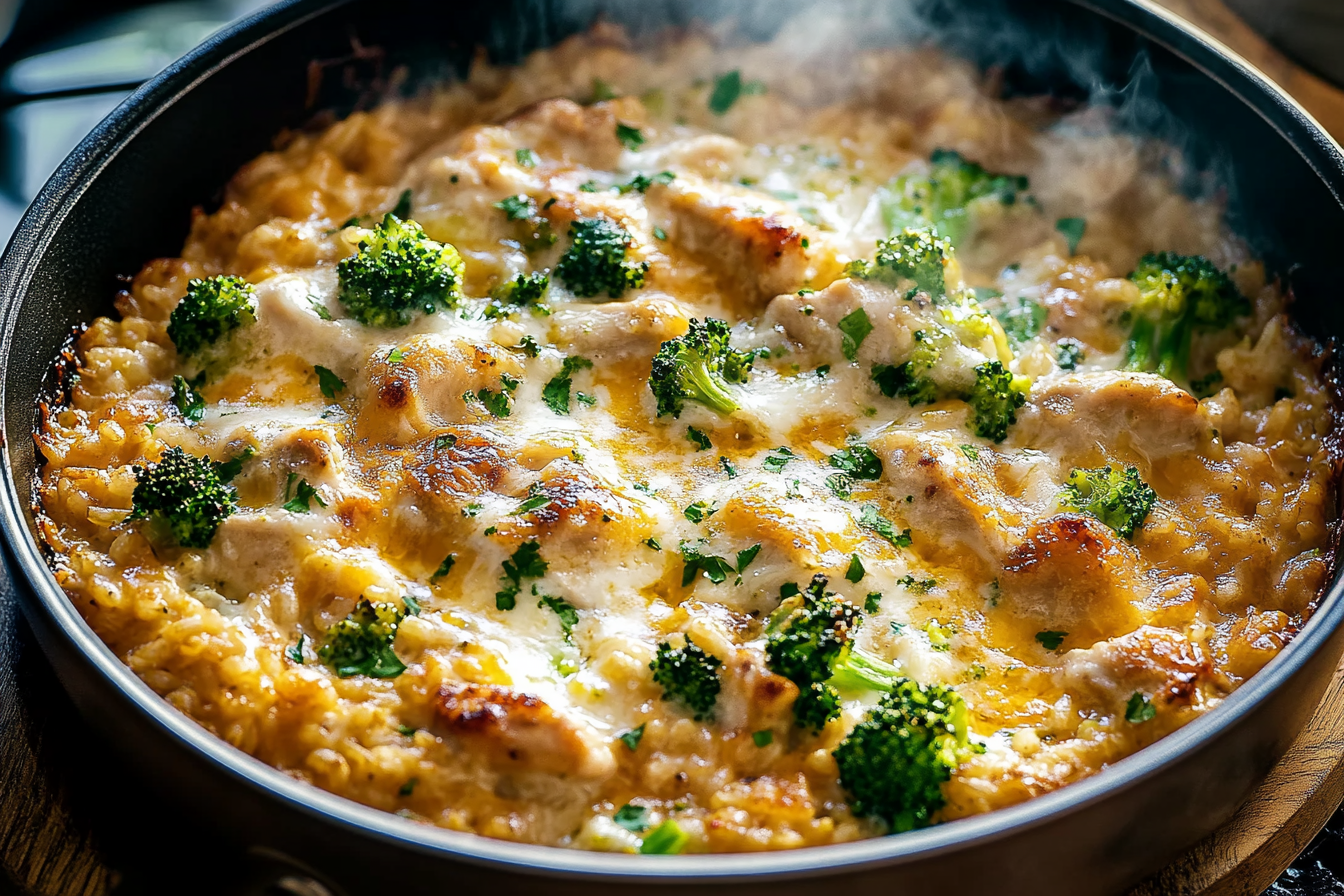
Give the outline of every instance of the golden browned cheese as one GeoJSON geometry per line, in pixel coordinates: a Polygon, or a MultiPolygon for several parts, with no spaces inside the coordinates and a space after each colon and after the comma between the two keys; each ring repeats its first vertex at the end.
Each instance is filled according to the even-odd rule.
{"type": "Polygon", "coordinates": [[[502,69],[480,60],[465,80],[288,138],[235,175],[218,212],[197,214],[180,258],[153,260],[80,339],[73,399],[42,427],[41,527],[63,586],[97,634],[162,698],[229,743],[312,785],[423,823],[538,844],[637,852],[642,836],[612,816],[632,800],[654,825],[674,817],[697,852],[795,848],[883,834],[882,822],[852,814],[831,753],[879,696],[845,692],[841,714],[816,734],[793,723],[797,686],[766,668],[765,625],[785,585],[827,575],[830,589],[867,612],[856,642],[919,682],[955,687],[968,703],[974,751],[945,785],[941,821],[1008,806],[1096,772],[1209,710],[1273,658],[1304,622],[1328,573],[1334,484],[1327,442],[1334,423],[1318,347],[1294,331],[1279,290],[1224,225],[1217,203],[1184,197],[1162,173],[1163,148],[1113,131],[1102,108],[1059,114],[1032,100],[998,100],[970,66],[926,50],[863,51],[802,65],[789,47],[722,47],[692,35],[637,51],[606,27],[502,69]],[[946,274],[957,296],[977,287],[989,312],[1036,302],[1045,328],[1015,343],[971,300],[958,313],[845,271],[885,237],[883,187],[901,173],[922,173],[938,147],[1030,180],[1032,202],[980,204],[946,274]],[[1221,376],[1221,389],[1201,399],[1168,378],[1119,370],[1136,286],[1125,278],[1144,252],[1203,254],[1231,274],[1252,309],[1233,329],[1195,335],[1190,371],[1221,376]],[[465,298],[399,329],[376,329],[348,317],[336,267],[407,190],[413,219],[465,259],[465,298]],[[221,462],[253,449],[234,482],[240,504],[205,549],[182,549],[130,514],[136,473],[172,445],[221,462]],[[936,328],[963,334],[942,356],[948,378],[993,358],[1030,382],[1029,399],[1000,443],[973,434],[962,399],[914,405],[879,391],[873,368],[902,363],[936,328]],[[731,324],[735,347],[760,352],[731,416],[689,402],[680,417],[659,416],[647,380],[658,347],[708,315],[731,324]],[[649,265],[644,284],[617,297],[578,298],[554,275],[542,311],[490,308],[489,292],[520,273],[555,270],[574,221],[601,217],[631,234],[628,261],[649,265]],[[190,279],[225,273],[255,283],[259,319],[228,337],[205,367],[203,420],[190,422],[173,405],[171,379],[203,368],[176,351],[166,326],[190,279]],[[338,677],[315,650],[361,598],[410,607],[394,639],[401,675],[338,677]],[[1134,467],[1160,498],[1130,539],[1060,501],[1071,469],[1134,467]],[[720,661],[721,691],[709,719],[664,696],[649,670],[658,643],[689,638],[720,661]],[[829,456],[858,441],[882,460],[881,478],[838,488],[829,456]],[[497,608],[511,556],[534,541],[547,568],[541,577],[521,576],[514,609],[497,608]],[[568,356],[592,362],[573,370],[568,414],[542,396],[568,356]],[[683,573],[682,546],[727,559],[724,580],[683,573]],[[726,110],[709,108],[717,77],[736,70],[746,86],[726,110]],[[911,535],[896,545],[859,522],[871,508],[911,535]],[[1067,216],[1088,222],[1074,253],[1054,223],[1067,216]],[[841,322],[861,308],[873,328],[854,346],[841,322]],[[498,203],[521,194],[532,201],[531,220],[513,220],[498,203]],[[508,416],[494,415],[479,395],[513,388],[508,416]],[[1084,352],[1075,369],[1060,369],[1059,339],[1084,352]],[[316,490],[307,510],[287,502],[300,479],[316,490]],[[324,396],[315,368],[331,370],[345,387],[324,396]],[[1153,718],[1125,718],[1135,694],[1150,702],[1153,718]],[[621,185],[666,171],[644,190],[621,185]]]}

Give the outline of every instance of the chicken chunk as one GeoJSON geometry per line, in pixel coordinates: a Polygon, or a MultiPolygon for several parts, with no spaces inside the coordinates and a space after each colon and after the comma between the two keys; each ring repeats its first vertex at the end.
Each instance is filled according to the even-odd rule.
{"type": "Polygon", "coordinates": [[[680,178],[667,186],[649,190],[647,198],[651,220],[665,228],[669,242],[716,270],[737,293],[743,308],[761,308],[771,298],[801,288],[808,278],[811,227],[781,204],[762,195],[721,185],[709,185],[680,178]]]}
{"type": "Polygon", "coordinates": [[[451,683],[441,688],[434,709],[438,727],[458,740],[466,749],[478,753],[498,769],[561,775],[572,775],[584,780],[600,780],[610,777],[617,767],[609,747],[592,726],[569,715],[557,712],[539,697],[498,686],[467,683],[451,683]]]}

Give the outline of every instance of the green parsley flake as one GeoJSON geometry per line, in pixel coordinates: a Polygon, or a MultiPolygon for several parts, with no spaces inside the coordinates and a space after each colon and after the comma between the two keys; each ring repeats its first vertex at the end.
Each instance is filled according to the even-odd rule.
{"type": "Polygon", "coordinates": [[[310,502],[315,500],[320,507],[327,507],[326,503],[315,488],[304,479],[300,479],[292,472],[288,475],[284,497],[288,499],[282,504],[282,508],[288,511],[296,513],[307,513],[311,511],[310,502]],[[291,499],[291,489],[294,493],[291,499]],[[297,488],[294,487],[297,479],[297,488]]]}
{"type": "Polygon", "coordinates": [[[613,820],[616,824],[634,833],[642,833],[650,827],[650,823],[648,819],[649,811],[646,807],[625,804],[614,813],[613,820]]]}
{"type": "Polygon", "coordinates": [[[1076,254],[1078,247],[1086,232],[1087,224],[1085,218],[1075,217],[1066,217],[1057,220],[1055,227],[1058,232],[1065,237],[1070,255],[1076,254]]]}
{"type": "Polygon", "coordinates": [[[699,523],[713,515],[719,508],[707,502],[702,500],[693,503],[685,508],[683,512],[686,519],[693,523],[699,523]]]}
{"type": "Polygon", "coordinates": [[[780,473],[785,467],[789,461],[794,459],[798,456],[788,448],[782,446],[773,450],[763,463],[763,469],[768,472],[773,473],[780,473]]]}
{"type": "Polygon", "coordinates": [[[299,665],[304,665],[304,653],[303,651],[306,639],[305,635],[301,633],[295,643],[286,649],[286,656],[293,662],[299,665]]]}
{"type": "Polygon", "coordinates": [[[753,743],[759,748],[763,748],[772,744],[774,739],[773,731],[768,730],[755,731],[752,735],[753,743]]]}
{"type": "Polygon", "coordinates": [[[451,571],[456,562],[457,558],[455,553],[450,553],[444,559],[431,577],[431,581],[446,577],[451,571]]]}
{"type": "Polygon", "coordinates": [[[519,148],[514,155],[519,166],[530,169],[536,167],[540,160],[537,154],[531,148],[519,148]]]}
{"type": "Polygon", "coordinates": [[[860,307],[851,312],[839,321],[838,328],[842,333],[841,346],[842,352],[847,360],[854,361],[861,345],[874,328],[864,309],[860,307]]]}
{"type": "Polygon", "coordinates": [[[1156,708],[1149,697],[1139,692],[1135,692],[1128,700],[1125,711],[1125,720],[1133,724],[1140,724],[1152,720],[1156,715],[1156,708]]]}
{"type": "Polygon", "coordinates": [[[858,522],[860,526],[872,531],[896,547],[901,548],[909,548],[912,542],[910,529],[905,529],[898,532],[893,523],[882,515],[877,505],[868,504],[863,506],[861,516],[858,522]]]}
{"type": "Polygon", "coordinates": [[[736,568],[738,573],[742,574],[753,561],[760,552],[762,545],[759,543],[742,550],[737,553],[737,561],[736,568]]]}
{"type": "Polygon", "coordinates": [[[525,578],[542,578],[546,573],[549,565],[541,558],[539,543],[533,540],[519,546],[510,559],[502,563],[503,574],[500,579],[501,589],[496,594],[496,609],[503,611],[512,610],[516,605],[516,600],[525,578]]]}
{"type": "Polygon", "coordinates": [[[1043,646],[1046,650],[1054,651],[1058,649],[1068,635],[1068,632],[1051,630],[1038,632],[1035,636],[1035,640],[1043,646]]]}
{"type": "Polygon", "coordinates": [[[855,552],[851,557],[851,561],[845,574],[845,578],[852,583],[858,584],[865,577],[866,571],[859,555],[855,552]]]}
{"type": "Polygon", "coordinates": [[[331,370],[321,365],[315,365],[314,370],[318,378],[320,390],[324,397],[330,400],[334,400],[338,392],[343,391],[346,387],[346,383],[331,370]]]}
{"type": "Polygon", "coordinates": [[[204,373],[190,381],[179,375],[175,375],[172,380],[173,402],[185,420],[191,422],[198,422],[203,419],[206,407],[204,399],[195,389],[203,385],[204,377],[204,373]]]}
{"type": "Polygon", "coordinates": [[[687,428],[686,439],[696,446],[697,451],[707,450],[713,447],[709,437],[702,431],[692,426],[687,428]]]}
{"type": "Polygon", "coordinates": [[[881,601],[883,597],[882,592],[869,592],[866,597],[864,605],[864,609],[866,613],[871,614],[875,613],[879,610],[881,601]]]}
{"type": "Polygon", "coordinates": [[[639,150],[646,141],[644,137],[639,129],[625,124],[618,121],[616,124],[615,133],[617,138],[628,150],[635,151],[639,150]]]}
{"type": "Polygon", "coordinates": [[[638,727],[628,730],[617,735],[617,739],[621,741],[629,750],[633,752],[637,750],[644,734],[646,723],[642,723],[638,727]]]}

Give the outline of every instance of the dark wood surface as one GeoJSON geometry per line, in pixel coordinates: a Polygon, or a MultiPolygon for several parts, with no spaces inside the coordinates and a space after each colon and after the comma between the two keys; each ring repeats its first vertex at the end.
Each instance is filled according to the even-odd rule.
{"type": "MultiPolygon", "coordinates": [[[[0,896],[100,896],[106,894],[260,893],[267,869],[243,856],[228,856],[199,843],[189,819],[173,817],[146,795],[143,784],[127,777],[100,739],[82,723],[42,655],[18,609],[10,583],[0,580],[0,896]]],[[[1336,810],[1344,793],[1344,672],[1334,679],[1324,705],[1293,749],[1234,820],[1135,891],[1133,896],[1225,896],[1262,893],[1302,851],[1336,810]]],[[[1344,93],[1294,65],[1262,40],[1218,0],[1160,0],[1165,6],[1195,21],[1274,78],[1337,136],[1344,135],[1344,93]]]]}

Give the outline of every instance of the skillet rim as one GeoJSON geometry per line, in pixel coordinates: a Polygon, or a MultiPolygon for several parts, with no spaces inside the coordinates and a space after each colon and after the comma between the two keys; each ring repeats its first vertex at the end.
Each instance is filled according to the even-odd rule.
{"type": "MultiPolygon", "coordinates": [[[[1166,737],[1086,779],[1012,807],[902,835],[791,851],[663,857],[633,856],[517,843],[415,823],[297,781],[227,744],[169,705],[131,672],[89,628],[56,581],[29,529],[14,479],[9,443],[1,447],[0,519],[5,542],[36,603],[72,647],[128,701],[119,711],[135,711],[168,737],[238,784],[257,790],[318,821],[370,839],[446,859],[513,872],[609,883],[696,883],[763,882],[856,872],[916,862],[1010,837],[1079,812],[1119,792],[1130,790],[1216,739],[1271,696],[1308,663],[1344,621],[1344,583],[1339,572],[1309,622],[1278,656],[1216,708],[1166,737]]],[[[0,324],[0,364],[8,368],[17,317],[36,265],[51,244],[52,236],[93,181],[142,129],[203,81],[255,47],[353,0],[284,0],[213,35],[129,96],[74,149],[26,211],[0,262],[0,295],[5,296],[0,324]]],[[[1148,0],[1066,0],[1072,4],[1112,20],[1174,53],[1253,110],[1303,158],[1337,202],[1344,207],[1344,151],[1296,101],[1239,55],[1192,24],[1148,0]]],[[[0,376],[0,415],[5,414],[7,381],[0,376]]]]}

